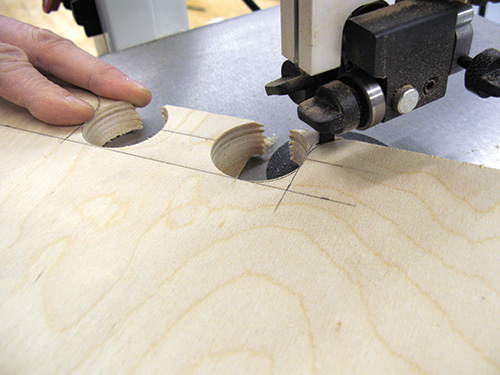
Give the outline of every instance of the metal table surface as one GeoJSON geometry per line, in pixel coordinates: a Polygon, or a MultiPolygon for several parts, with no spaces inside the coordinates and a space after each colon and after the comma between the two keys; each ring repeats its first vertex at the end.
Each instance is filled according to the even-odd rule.
{"type": "MultiPolygon", "coordinates": [[[[160,106],[167,104],[250,119],[265,125],[266,134],[279,136],[278,144],[286,143],[289,129],[308,128],[297,118],[296,107],[288,97],[267,97],[264,88],[266,83],[279,77],[281,65],[285,58],[281,57],[279,11],[276,7],[182,33],[119,52],[103,56],[102,59],[116,66],[151,89],[153,93],[153,101],[148,107],[138,110],[146,127],[142,132],[123,137],[115,142],[115,146],[137,142],[151,136],[163,127],[160,111],[160,106]]],[[[446,97],[390,122],[381,124],[363,133],[389,146],[483,165],[500,169],[500,99],[481,99],[465,90],[462,72],[450,77],[446,97]]],[[[489,47],[500,48],[500,25],[477,17],[474,21],[475,35],[472,52],[473,56],[489,47]]]]}

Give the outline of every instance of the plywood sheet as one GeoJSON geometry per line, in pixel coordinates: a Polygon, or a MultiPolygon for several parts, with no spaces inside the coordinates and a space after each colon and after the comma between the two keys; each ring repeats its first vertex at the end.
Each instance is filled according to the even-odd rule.
{"type": "Polygon", "coordinates": [[[169,106],[169,121],[160,133],[141,144],[112,150],[87,144],[78,129],[56,129],[22,118],[6,117],[6,103],[0,102],[0,373],[5,374],[208,374],[498,374],[500,370],[500,171],[354,141],[340,141],[313,149],[299,170],[282,180],[257,183],[245,182],[226,176],[213,165],[210,154],[213,143],[224,131],[248,121],[169,106]]]}

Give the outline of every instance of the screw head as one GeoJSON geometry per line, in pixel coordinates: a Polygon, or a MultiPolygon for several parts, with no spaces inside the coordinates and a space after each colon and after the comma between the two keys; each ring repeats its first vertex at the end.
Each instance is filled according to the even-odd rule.
{"type": "Polygon", "coordinates": [[[420,97],[418,92],[413,86],[409,85],[405,85],[399,89],[395,96],[394,100],[394,104],[393,106],[394,110],[401,114],[405,114],[410,112],[414,110],[418,103],[420,97]]]}

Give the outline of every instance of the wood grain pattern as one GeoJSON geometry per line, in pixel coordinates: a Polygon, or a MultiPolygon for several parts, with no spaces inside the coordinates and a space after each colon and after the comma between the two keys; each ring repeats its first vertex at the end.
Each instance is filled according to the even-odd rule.
{"type": "Polygon", "coordinates": [[[340,141],[313,149],[297,172],[280,180],[251,183],[227,177],[211,163],[211,145],[225,131],[248,121],[172,107],[164,130],[141,144],[118,149],[107,149],[89,145],[75,129],[49,127],[12,114],[13,108],[1,102],[0,111],[0,374],[334,374],[500,374],[500,171],[419,154],[350,141],[340,141]]]}

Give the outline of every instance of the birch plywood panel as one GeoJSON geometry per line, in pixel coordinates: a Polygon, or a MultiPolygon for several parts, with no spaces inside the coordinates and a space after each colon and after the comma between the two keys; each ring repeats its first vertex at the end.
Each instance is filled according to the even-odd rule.
{"type": "Polygon", "coordinates": [[[19,123],[10,114],[8,126],[0,125],[0,374],[85,374],[108,373],[133,374],[333,374],[498,374],[500,370],[500,171],[347,140],[314,148],[298,171],[282,180],[251,183],[228,177],[215,167],[211,158],[212,146],[226,130],[248,123],[244,120],[170,107],[166,126],[158,135],[140,144],[114,150],[87,145],[79,131],[60,134],[25,118],[19,123]]]}

